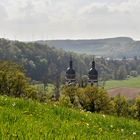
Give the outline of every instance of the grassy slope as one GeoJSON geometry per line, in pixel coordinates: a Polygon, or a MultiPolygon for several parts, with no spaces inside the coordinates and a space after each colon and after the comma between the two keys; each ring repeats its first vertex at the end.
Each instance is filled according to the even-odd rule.
{"type": "Polygon", "coordinates": [[[87,113],[79,110],[71,109],[66,109],[68,108],[58,106],[54,104],[41,104],[37,102],[30,101],[26,101],[21,99],[17,99],[6,97],[0,96],[0,140],[18,139],[23,140],[29,139],[32,140],[44,140],[42,139],[51,140],[78,140],[89,140],[87,139],[95,140],[99,139],[106,140],[111,140],[109,139],[116,140],[125,139],[130,140],[130,139],[134,140],[139,140],[140,136],[140,122],[135,120],[131,120],[109,116],[107,116],[96,114],[87,113]]]}
{"type": "Polygon", "coordinates": [[[106,82],[105,89],[119,88],[122,87],[136,88],[140,88],[140,77],[135,77],[137,78],[131,78],[127,80],[111,80],[106,82]]]}

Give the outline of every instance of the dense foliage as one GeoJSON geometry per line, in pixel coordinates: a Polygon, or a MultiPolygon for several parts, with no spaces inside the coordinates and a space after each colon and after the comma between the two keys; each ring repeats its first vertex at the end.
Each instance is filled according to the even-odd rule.
{"type": "Polygon", "coordinates": [[[133,101],[125,100],[127,99],[123,96],[117,95],[119,96],[114,97],[110,97],[106,91],[104,89],[95,87],[88,86],[84,88],[83,88],[76,86],[63,86],[61,90],[62,97],[60,98],[59,103],[69,107],[76,106],[74,107],[79,107],[87,111],[101,113],[108,114],[125,117],[131,118],[140,119],[140,97],[138,97],[134,100],[133,101]]]}
{"type": "MultiPolygon", "coordinates": [[[[30,81],[29,78],[27,78],[24,72],[22,67],[21,67],[15,63],[7,61],[0,61],[0,95],[4,95],[18,97],[30,98],[38,100],[43,100],[43,93],[42,93],[35,88],[35,86],[30,85],[30,81]]],[[[44,100],[45,102],[45,97],[44,100]]]]}

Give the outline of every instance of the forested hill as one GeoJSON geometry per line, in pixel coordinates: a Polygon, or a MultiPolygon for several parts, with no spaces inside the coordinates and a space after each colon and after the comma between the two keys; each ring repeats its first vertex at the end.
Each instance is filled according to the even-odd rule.
{"type": "MultiPolygon", "coordinates": [[[[65,72],[67,68],[69,65],[70,53],[67,53],[61,49],[61,50],[53,48],[48,47],[48,45],[43,45],[36,43],[27,43],[16,41],[12,41],[4,39],[0,39],[0,60],[8,60],[13,61],[19,64],[23,65],[23,66],[26,71],[27,75],[33,79],[34,80],[46,82],[53,82],[60,79],[62,77],[60,77],[61,75],[64,79],[65,72]]],[[[88,70],[90,67],[90,65],[92,58],[88,56],[84,55],[77,55],[73,53],[72,54],[72,55],[74,63],[74,69],[75,69],[77,73],[86,74],[88,70]]]]}
{"type": "Polygon", "coordinates": [[[55,40],[41,41],[37,41],[42,44],[46,44],[46,42],[49,46],[58,48],[62,48],[67,51],[72,51],[77,53],[81,53],[94,54],[98,56],[110,57],[115,58],[121,58],[125,56],[126,57],[132,58],[135,56],[140,57],[140,41],[135,41],[131,38],[125,37],[119,37],[115,38],[101,39],[81,40],[55,40]]]}
{"type": "MultiPolygon", "coordinates": [[[[88,70],[91,68],[91,63],[93,59],[93,56],[86,55],[73,53],[66,52],[62,49],[57,49],[53,47],[49,47],[48,45],[44,45],[39,43],[32,42],[28,43],[16,41],[12,41],[4,39],[0,39],[0,60],[8,60],[13,61],[23,66],[26,72],[27,76],[28,76],[32,78],[32,80],[40,81],[46,83],[52,83],[57,82],[64,81],[65,73],[66,70],[69,65],[70,54],[71,55],[72,54],[74,66],[74,68],[76,71],[77,80],[80,80],[80,77],[85,76],[85,74],[87,79],[88,70]]],[[[106,79],[124,79],[131,73],[137,74],[136,73],[140,74],[140,59],[126,60],[107,60],[103,58],[100,58],[96,59],[96,69],[98,70],[99,74],[99,78],[106,79]]]]}

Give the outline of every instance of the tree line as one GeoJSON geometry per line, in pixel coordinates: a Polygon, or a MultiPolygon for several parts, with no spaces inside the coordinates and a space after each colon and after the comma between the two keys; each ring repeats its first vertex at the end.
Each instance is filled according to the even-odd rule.
{"type": "MultiPolygon", "coordinates": [[[[26,42],[12,41],[4,39],[0,39],[0,60],[9,60],[21,65],[24,69],[26,73],[26,75],[32,79],[32,81],[39,81],[44,83],[45,84],[51,83],[56,84],[61,81],[61,83],[64,83],[65,73],[66,70],[69,65],[70,54],[71,56],[72,54],[75,71],[76,69],[77,80],[80,81],[80,79],[84,77],[85,78],[91,66],[91,64],[93,57],[94,56],[83,54],[82,55],[70,52],[65,52],[65,51],[61,49],[51,48],[47,45],[43,45],[33,42],[26,42]]],[[[140,74],[140,60],[135,57],[134,59],[130,60],[125,59],[119,60],[114,60],[112,59],[108,60],[104,58],[96,58],[96,67],[99,73],[99,80],[105,81],[111,79],[119,79],[119,80],[127,78],[128,75],[136,76],[140,74]]]]}

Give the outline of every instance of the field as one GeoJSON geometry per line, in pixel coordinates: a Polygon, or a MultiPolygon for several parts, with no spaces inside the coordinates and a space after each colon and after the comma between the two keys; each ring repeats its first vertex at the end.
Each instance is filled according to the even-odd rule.
{"type": "Polygon", "coordinates": [[[115,96],[119,94],[123,95],[124,96],[128,99],[134,99],[138,96],[140,95],[140,77],[136,77],[134,78],[130,78],[126,80],[111,80],[106,82],[105,88],[111,96],[115,96]]]}
{"type": "Polygon", "coordinates": [[[119,118],[100,114],[93,114],[89,112],[85,112],[79,109],[69,109],[65,107],[60,106],[55,103],[51,103],[43,104],[30,100],[17,99],[4,96],[0,96],[0,140],[29,140],[27,139],[34,140],[90,140],[118,140],[122,139],[133,140],[139,140],[140,136],[140,122],[123,118],[119,118]]]}
{"type": "Polygon", "coordinates": [[[105,89],[122,88],[120,87],[134,88],[140,88],[140,75],[139,77],[131,78],[130,78],[126,80],[113,80],[107,81],[105,85],[105,89]]]}

